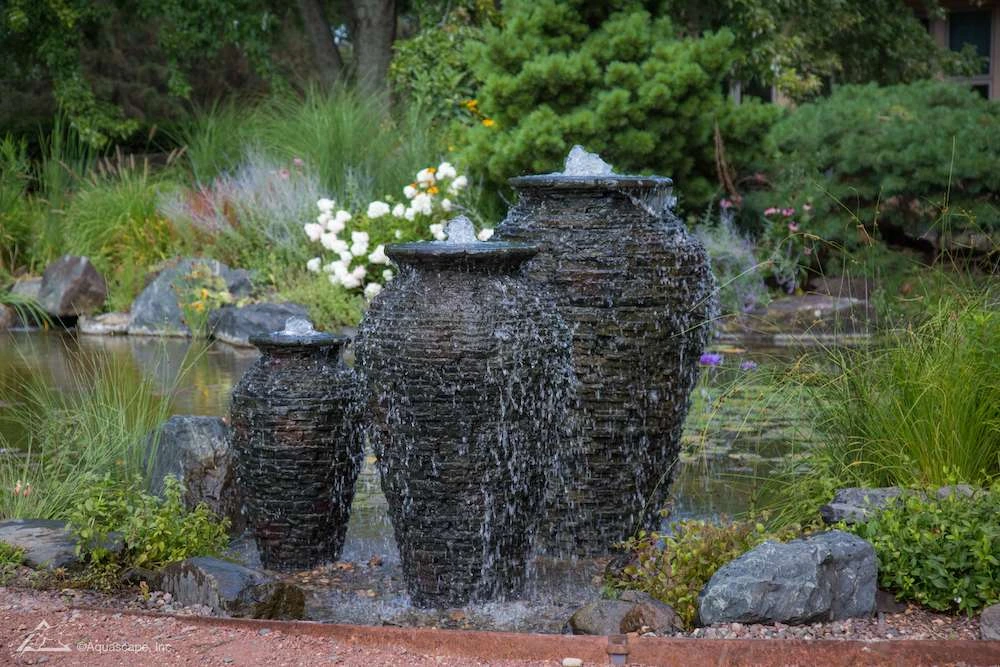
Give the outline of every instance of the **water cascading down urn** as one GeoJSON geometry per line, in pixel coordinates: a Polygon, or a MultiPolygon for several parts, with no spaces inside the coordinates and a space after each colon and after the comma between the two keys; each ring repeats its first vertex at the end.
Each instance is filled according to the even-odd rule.
{"type": "Polygon", "coordinates": [[[565,555],[595,555],[608,552],[613,545],[653,519],[666,501],[677,462],[682,428],[698,373],[698,360],[708,337],[708,324],[716,312],[715,283],[705,249],[668,209],[672,182],[669,178],[615,175],[599,158],[576,147],[568,160],[566,173],[511,178],[519,199],[496,230],[499,240],[536,244],[540,253],[526,266],[527,273],[549,287],[556,300],[559,312],[573,331],[573,366],[581,386],[575,411],[578,431],[575,449],[567,453],[568,474],[552,477],[547,499],[547,525],[538,530],[548,551],[565,555]]]}

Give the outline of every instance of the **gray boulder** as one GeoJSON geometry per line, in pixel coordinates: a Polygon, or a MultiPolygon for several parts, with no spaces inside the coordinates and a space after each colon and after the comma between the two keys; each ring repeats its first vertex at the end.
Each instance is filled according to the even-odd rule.
{"type": "Polygon", "coordinates": [[[575,612],[568,621],[568,626],[573,633],[580,635],[613,635],[634,632],[653,632],[659,635],[667,635],[683,629],[683,623],[670,605],[657,600],[648,594],[636,591],[624,591],[618,600],[599,600],[586,604],[575,612]]]}
{"type": "Polygon", "coordinates": [[[219,516],[230,518],[233,530],[239,530],[242,522],[242,504],[236,483],[229,438],[229,428],[221,418],[202,416],[173,416],[147,438],[146,466],[150,471],[151,491],[159,495],[163,492],[165,478],[169,475],[176,477],[185,487],[184,504],[191,510],[200,503],[204,503],[219,516]]]}
{"type": "Polygon", "coordinates": [[[859,537],[840,531],[830,531],[784,544],[768,541],[720,568],[704,588],[699,599],[700,623],[707,625],[725,622],[762,623],[780,622],[794,624],[869,616],[875,611],[877,569],[875,552],[871,545],[859,537]]]}
{"type": "Polygon", "coordinates": [[[995,604],[984,609],[981,614],[980,619],[981,637],[985,640],[989,640],[1000,641],[1000,604],[995,604]]]}
{"type": "Polygon", "coordinates": [[[230,562],[208,557],[196,557],[170,564],[163,570],[158,587],[172,595],[182,606],[205,605],[216,613],[233,617],[246,617],[264,619],[302,619],[305,613],[305,596],[303,590],[297,586],[279,581],[265,573],[230,562]]]}
{"type": "Polygon", "coordinates": [[[885,508],[891,500],[900,496],[905,491],[899,487],[867,488],[851,487],[837,490],[831,502],[821,507],[820,512],[821,516],[826,523],[830,524],[842,521],[848,524],[863,523],[867,521],[873,513],[885,508]]]}
{"type": "Polygon", "coordinates": [[[16,311],[11,307],[1,304],[0,305],[0,331],[5,331],[16,324],[18,319],[16,311]]]}
{"type": "MultiPolygon", "coordinates": [[[[80,560],[76,553],[77,542],[64,521],[53,520],[11,519],[0,522],[0,541],[24,550],[25,565],[35,568],[63,568],[77,564],[80,560]]],[[[124,545],[120,535],[116,533],[111,535],[104,546],[114,552],[120,551],[124,545]]]]}
{"type": "Polygon", "coordinates": [[[129,335],[146,335],[184,337],[193,335],[186,321],[179,301],[184,290],[196,291],[200,286],[215,292],[224,288],[234,297],[248,296],[252,289],[249,273],[243,270],[234,270],[216,260],[197,258],[176,260],[156,274],[136,299],[132,306],[128,331],[129,335]]]}
{"type": "Polygon", "coordinates": [[[55,317],[74,317],[99,311],[103,306],[107,297],[107,286],[106,281],[86,257],[66,255],[51,264],[45,269],[39,290],[38,301],[47,313],[55,317]]]}
{"type": "Polygon", "coordinates": [[[118,335],[127,333],[130,318],[129,313],[113,312],[89,316],[80,316],[76,324],[77,329],[79,333],[87,335],[118,335]]]}
{"type": "Polygon", "coordinates": [[[27,298],[38,301],[42,284],[42,278],[26,278],[17,281],[11,288],[11,293],[27,298]]]}
{"type": "Polygon", "coordinates": [[[308,312],[305,307],[298,304],[287,303],[259,303],[241,307],[233,306],[226,306],[213,311],[209,317],[208,327],[211,335],[216,339],[233,345],[246,347],[250,346],[249,337],[263,335],[284,329],[287,319],[291,317],[308,318],[308,312]]]}

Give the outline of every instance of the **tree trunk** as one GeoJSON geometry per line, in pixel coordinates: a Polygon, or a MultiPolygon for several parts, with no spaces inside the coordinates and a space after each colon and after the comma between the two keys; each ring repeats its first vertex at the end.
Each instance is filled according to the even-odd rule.
{"type": "Polygon", "coordinates": [[[344,73],[344,63],[331,31],[322,4],[322,0],[298,0],[298,6],[304,29],[311,44],[320,79],[325,88],[330,88],[340,80],[344,73]]]}
{"type": "Polygon", "coordinates": [[[357,80],[360,87],[368,92],[384,92],[387,88],[387,73],[392,54],[392,45],[395,38],[396,18],[396,0],[357,0],[352,2],[354,35],[352,34],[356,66],[357,80]]]}

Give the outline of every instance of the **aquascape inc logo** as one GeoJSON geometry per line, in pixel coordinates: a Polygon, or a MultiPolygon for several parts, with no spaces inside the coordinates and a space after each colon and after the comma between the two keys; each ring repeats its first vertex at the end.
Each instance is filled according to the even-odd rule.
{"type": "Polygon", "coordinates": [[[70,652],[72,647],[57,640],[52,640],[48,637],[47,632],[52,627],[43,619],[26,638],[22,644],[16,650],[16,654],[21,654],[33,652],[70,652]]]}

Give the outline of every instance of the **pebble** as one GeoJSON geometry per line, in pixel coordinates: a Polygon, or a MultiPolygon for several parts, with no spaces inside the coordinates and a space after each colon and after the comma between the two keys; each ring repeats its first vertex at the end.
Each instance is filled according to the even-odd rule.
{"type": "Polygon", "coordinates": [[[262,628],[258,631],[258,635],[262,636],[266,636],[270,634],[271,630],[268,628],[262,628]]]}
{"type": "Polygon", "coordinates": [[[572,657],[567,657],[562,660],[562,667],[582,667],[583,663],[583,659],[572,657]]]}

